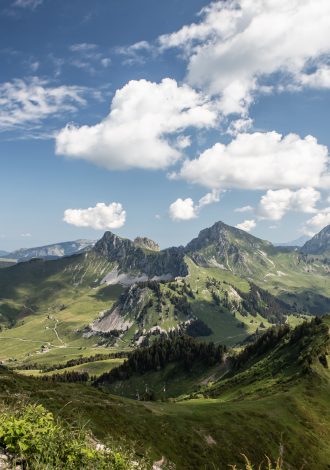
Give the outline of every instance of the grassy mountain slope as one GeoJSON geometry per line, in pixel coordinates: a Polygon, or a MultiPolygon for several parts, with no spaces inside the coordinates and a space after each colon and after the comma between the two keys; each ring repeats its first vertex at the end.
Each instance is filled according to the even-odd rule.
{"type": "Polygon", "coordinates": [[[75,356],[82,347],[91,355],[94,349],[103,347],[130,348],[149,340],[155,334],[177,328],[184,330],[191,327],[202,338],[229,345],[234,345],[257,331],[261,331],[274,323],[288,322],[294,324],[300,321],[295,314],[325,314],[330,312],[330,298],[329,267],[327,259],[304,254],[294,250],[280,248],[220,222],[205,230],[184,248],[155,251],[151,242],[136,243],[116,236],[108,232],[89,252],[51,261],[33,260],[0,270],[0,326],[4,329],[0,334],[0,359],[39,362],[47,358],[50,364],[66,360],[68,354],[75,356]],[[150,279],[165,280],[156,287],[147,285],[150,279]],[[196,331],[197,320],[200,327],[196,331]],[[267,295],[266,290],[274,296],[267,295]]]}
{"type": "MultiPolygon", "coordinates": [[[[274,247],[271,243],[257,238],[243,231],[227,225],[221,222],[217,222],[212,227],[202,230],[198,236],[188,244],[185,250],[187,254],[194,262],[198,266],[205,269],[215,268],[219,271],[226,271],[242,278],[252,281],[261,287],[282,298],[293,305],[297,304],[298,309],[312,310],[312,314],[318,309],[321,314],[330,313],[330,284],[328,280],[330,269],[329,258],[324,255],[316,257],[302,251],[283,247],[274,247]]],[[[324,246],[326,236],[318,237],[318,246],[324,246]]],[[[313,239],[305,244],[311,244],[313,239]]]]}
{"type": "Polygon", "coordinates": [[[53,411],[72,421],[77,419],[88,420],[90,426],[97,437],[104,439],[109,431],[115,439],[120,436],[135,442],[135,448],[141,451],[150,448],[151,457],[158,460],[163,456],[176,463],[176,469],[224,469],[230,464],[242,464],[241,452],[245,453],[256,463],[263,461],[265,453],[273,458],[278,455],[280,443],[284,450],[284,459],[290,469],[309,468],[315,470],[325,470],[330,460],[330,407],[330,374],[324,359],[328,360],[330,319],[325,317],[321,322],[288,333],[270,346],[250,350],[238,368],[225,378],[217,380],[200,390],[193,399],[184,399],[174,402],[143,402],[117,397],[85,385],[44,383],[32,378],[17,376],[6,370],[0,370],[0,383],[1,399],[8,402],[29,396],[29,400],[40,402],[53,411]]]}
{"type": "Polygon", "coordinates": [[[32,260],[0,271],[0,312],[3,325],[15,326],[4,330],[0,334],[0,356],[1,360],[13,357],[20,359],[28,356],[37,360],[46,355],[50,362],[54,361],[59,362],[57,356],[65,356],[70,353],[76,354],[80,348],[92,348],[96,346],[97,341],[82,338],[81,330],[106,309],[114,303],[122,291],[121,286],[113,286],[104,290],[104,286],[98,287],[100,279],[112,268],[111,263],[92,252],[52,261],[32,260]]]}
{"type": "MultiPolygon", "coordinates": [[[[100,285],[101,280],[114,269],[115,262],[110,262],[97,252],[91,251],[87,253],[52,261],[35,260],[20,264],[0,272],[0,318],[4,326],[12,326],[0,332],[0,359],[4,360],[12,358],[33,363],[48,360],[50,364],[65,361],[70,353],[74,357],[81,350],[91,354],[98,348],[113,346],[121,349],[129,348],[160,331],[168,331],[174,328],[187,328],[190,323],[200,319],[210,330],[205,339],[233,345],[258,329],[270,326],[271,317],[265,312],[257,312],[253,305],[246,305],[244,309],[238,308],[243,302],[242,295],[250,290],[249,283],[226,271],[215,268],[201,268],[185,257],[185,261],[189,274],[187,279],[164,283],[140,284],[127,289],[126,294],[120,285],[100,285]],[[108,336],[111,331],[117,334],[108,336]],[[238,286],[236,291],[231,285],[238,286]]],[[[282,309],[283,320],[290,309],[284,305],[282,309]]]]}

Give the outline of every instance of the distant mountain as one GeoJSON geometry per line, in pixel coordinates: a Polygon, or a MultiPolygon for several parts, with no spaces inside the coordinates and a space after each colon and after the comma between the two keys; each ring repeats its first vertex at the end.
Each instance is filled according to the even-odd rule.
{"type": "Polygon", "coordinates": [[[5,251],[1,250],[0,251],[0,257],[2,257],[8,255],[9,253],[5,251]]]}
{"type": "Polygon", "coordinates": [[[310,240],[305,243],[301,250],[302,253],[312,255],[316,255],[316,254],[320,255],[330,253],[330,224],[324,228],[310,240]]]}
{"type": "Polygon", "coordinates": [[[306,242],[310,240],[310,237],[306,236],[307,235],[302,235],[302,236],[294,240],[288,242],[282,243],[274,243],[274,246],[285,247],[299,247],[303,246],[306,242]]]}
{"type": "Polygon", "coordinates": [[[20,262],[23,261],[27,261],[33,258],[50,259],[54,259],[74,254],[85,251],[93,247],[96,241],[84,240],[77,240],[75,241],[63,242],[44,246],[24,249],[20,249],[10,253],[6,253],[3,257],[6,258],[15,259],[20,262]]]}

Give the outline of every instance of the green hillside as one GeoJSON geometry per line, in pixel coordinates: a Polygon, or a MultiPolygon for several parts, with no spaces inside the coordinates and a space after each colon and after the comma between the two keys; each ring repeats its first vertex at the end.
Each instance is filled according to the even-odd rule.
{"type": "Polygon", "coordinates": [[[260,334],[273,324],[288,323],[294,325],[300,322],[308,315],[323,315],[330,312],[329,264],[325,254],[312,255],[285,248],[278,248],[245,232],[219,222],[202,232],[184,248],[154,251],[129,240],[120,238],[108,232],[89,252],[49,261],[36,259],[0,270],[0,360],[7,362],[57,364],[81,354],[90,355],[107,348],[128,349],[149,343],[156,335],[176,329],[206,341],[235,346],[252,334],[260,334]]]}
{"type": "Polygon", "coordinates": [[[255,463],[265,461],[265,453],[274,459],[282,448],[287,468],[299,469],[303,466],[316,470],[326,469],[330,460],[329,371],[327,365],[329,349],[329,331],[330,321],[329,317],[278,335],[266,335],[233,362],[225,377],[219,377],[199,388],[198,393],[170,402],[144,402],[116,397],[88,385],[47,383],[33,378],[17,376],[5,369],[0,370],[1,378],[0,382],[1,400],[7,403],[17,402],[18,398],[42,403],[50,410],[71,422],[78,420],[86,421],[96,437],[104,441],[111,435],[113,439],[121,438],[133,443],[137,453],[144,453],[149,447],[151,460],[159,460],[163,457],[175,463],[177,469],[224,469],[230,464],[243,465],[243,452],[255,463]]]}
{"type": "MultiPolygon", "coordinates": [[[[117,237],[109,232],[88,252],[50,261],[36,259],[0,270],[0,360],[7,362],[56,364],[82,354],[87,356],[112,348],[119,350],[131,349],[151,341],[157,335],[175,329],[198,337],[202,340],[235,346],[254,333],[260,334],[273,324],[298,324],[308,315],[323,315],[330,312],[330,292],[328,260],[325,255],[312,255],[285,248],[276,248],[269,243],[220,222],[204,230],[185,247],[158,251],[146,248],[139,243],[117,237]]],[[[154,246],[150,239],[147,246],[154,246]]]]}

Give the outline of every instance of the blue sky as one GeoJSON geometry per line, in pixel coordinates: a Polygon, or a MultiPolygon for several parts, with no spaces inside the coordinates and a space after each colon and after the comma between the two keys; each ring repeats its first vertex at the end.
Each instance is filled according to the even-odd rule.
{"type": "Polygon", "coordinates": [[[220,220],[275,242],[295,239],[304,233],[311,235],[330,223],[329,121],[330,109],[330,8],[328,0],[235,0],[231,1],[171,0],[164,2],[149,0],[94,1],[80,0],[2,0],[0,7],[0,187],[0,249],[8,250],[80,238],[98,239],[107,229],[126,237],[149,236],[164,246],[186,243],[202,229],[220,220]]]}

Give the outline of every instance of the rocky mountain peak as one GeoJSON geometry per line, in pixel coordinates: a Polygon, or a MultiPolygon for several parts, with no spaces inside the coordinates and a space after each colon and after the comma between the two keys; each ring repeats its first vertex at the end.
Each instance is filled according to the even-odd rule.
{"type": "Polygon", "coordinates": [[[122,238],[110,232],[106,232],[100,240],[95,244],[94,251],[103,256],[109,261],[117,264],[119,271],[124,272],[132,272],[144,274],[149,278],[157,277],[161,278],[165,276],[172,278],[179,276],[184,276],[188,273],[186,265],[184,261],[184,250],[181,248],[170,248],[165,250],[159,251],[150,250],[147,252],[131,240],[122,238]]]}
{"type": "Polygon", "coordinates": [[[122,238],[111,232],[107,231],[100,240],[96,243],[94,247],[94,251],[106,257],[110,261],[118,261],[125,258],[129,253],[138,249],[139,248],[135,247],[132,241],[128,239],[122,238]]]}
{"type": "Polygon", "coordinates": [[[145,249],[153,251],[160,251],[160,246],[154,241],[146,237],[136,237],[134,240],[134,245],[143,249],[145,249]]]}
{"type": "Polygon", "coordinates": [[[208,246],[213,245],[221,248],[239,245],[240,247],[261,248],[272,246],[270,242],[265,241],[253,236],[246,232],[237,228],[227,225],[219,220],[212,226],[201,231],[198,236],[189,243],[186,247],[186,251],[188,252],[202,249],[208,246]]]}

